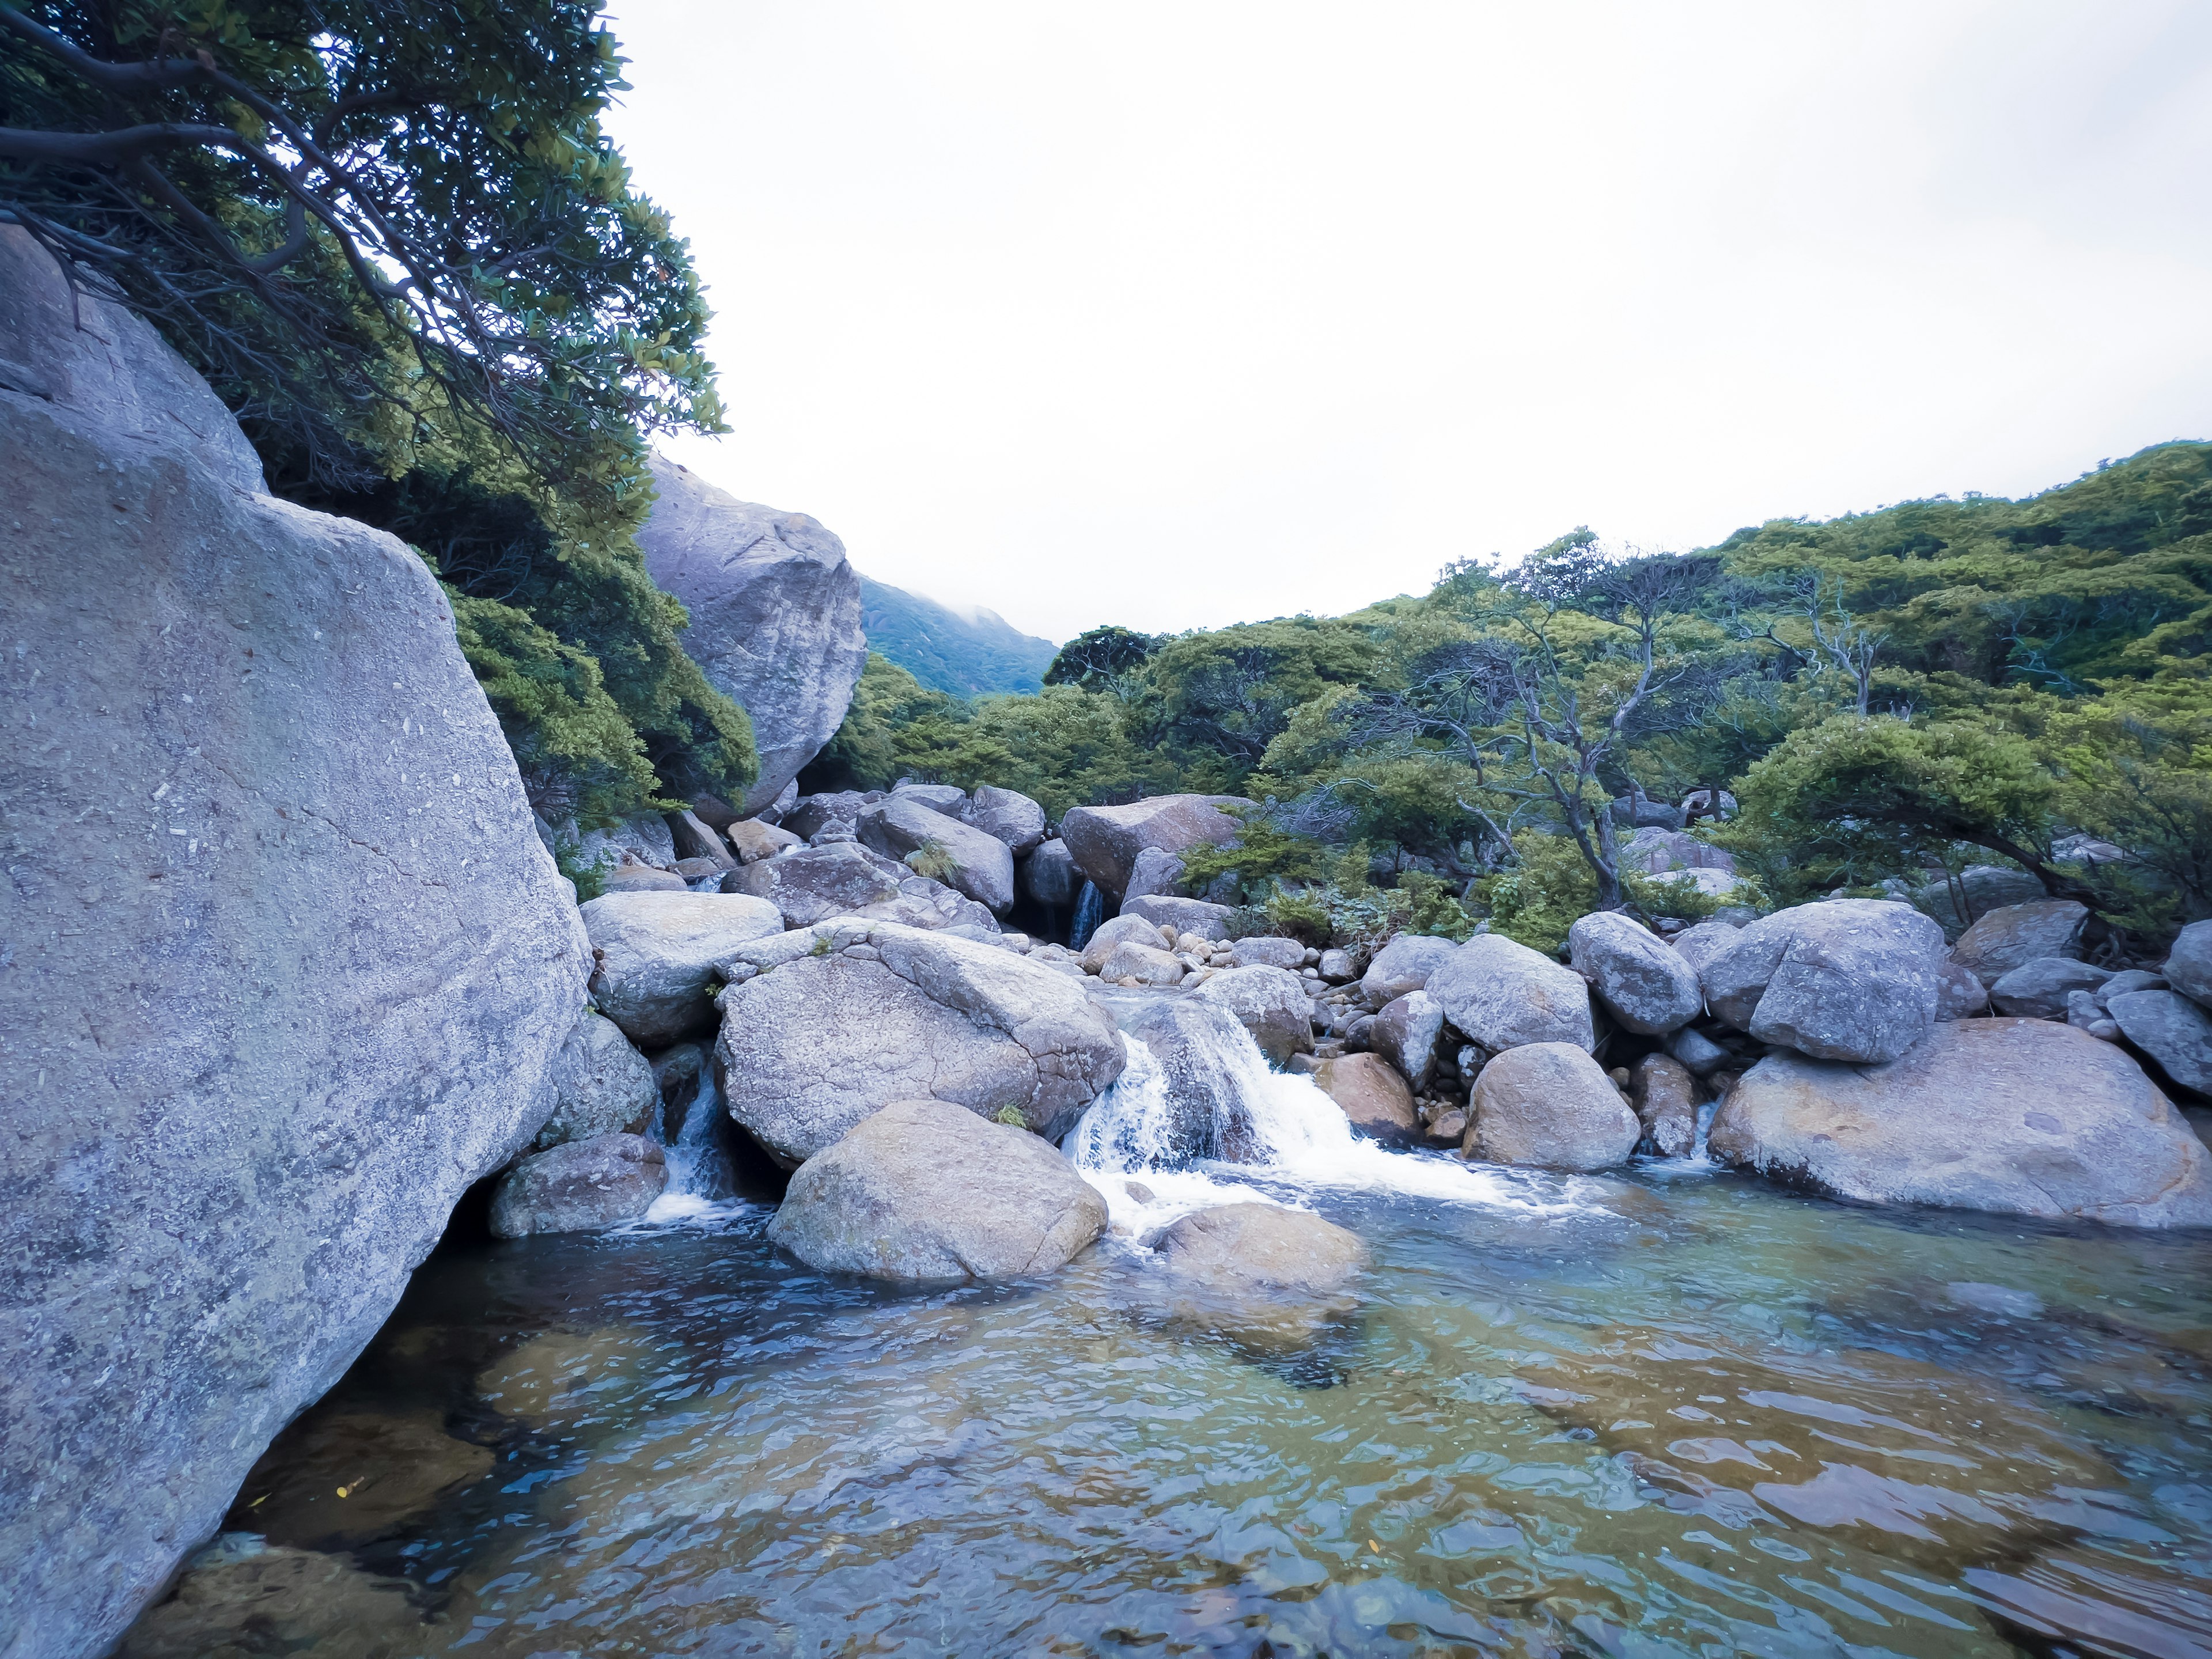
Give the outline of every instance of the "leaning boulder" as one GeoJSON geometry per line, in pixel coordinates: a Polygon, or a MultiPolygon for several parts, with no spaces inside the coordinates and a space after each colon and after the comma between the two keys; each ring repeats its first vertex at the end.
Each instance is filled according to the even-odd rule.
{"type": "Polygon", "coordinates": [[[823,792],[802,798],[778,818],[779,826],[810,842],[824,834],[840,832],[850,836],[860,812],[884,798],[881,792],[823,792]]]}
{"type": "Polygon", "coordinates": [[[1988,988],[1988,1000],[1999,1015],[2051,1019],[2064,1016],[2069,994],[2076,991],[2094,991],[2112,976],[2111,970],[2096,968],[2071,957],[2055,957],[2033,959],[2004,974],[1988,988]]]}
{"type": "Polygon", "coordinates": [[[1355,1131],[1373,1139],[1392,1146],[1413,1146],[1422,1139],[1422,1128],[1407,1083],[1390,1064],[1374,1053],[1353,1053],[1319,1061],[1311,1074],[1314,1083],[1341,1109],[1355,1131]]]}
{"type": "Polygon", "coordinates": [[[589,988],[598,1006],[641,1049],[658,1048],[714,1028],[713,994],[715,962],[746,941],[785,931],[775,905],[748,895],[663,892],[608,893],[580,907],[596,962],[589,988]]]}
{"type": "Polygon", "coordinates": [[[938,880],[1000,915],[1011,908],[1015,899],[1013,857],[1006,842],[918,800],[896,795],[863,811],[854,826],[860,843],[888,857],[904,861],[917,872],[938,880]]]}
{"type": "Polygon", "coordinates": [[[2081,955],[2081,933],[2089,915],[2086,907],[2074,901],[2049,900],[2003,906],[1986,912],[1966,930],[1951,951],[1951,959],[1973,971],[1987,988],[2005,974],[2033,960],[2050,957],[2078,957],[2081,955]]]}
{"type": "Polygon", "coordinates": [[[0,780],[9,877],[0,886],[0,1100],[6,1101],[8,1200],[0,1216],[7,1306],[0,1350],[0,1648],[27,1656],[105,1653],[191,1545],[212,1534],[253,1461],[278,1429],[336,1383],[385,1321],[468,1186],[527,1147],[552,1102],[547,1072],[581,1007],[588,948],[496,720],[456,642],[453,611],[432,571],[398,538],[266,496],[254,453],[219,400],[140,319],[69,283],[23,229],[0,226],[0,611],[13,620],[0,670],[11,745],[0,780]]]}
{"type": "Polygon", "coordinates": [[[1124,1066],[1123,1049],[1111,1021],[1089,1004],[1081,982],[994,945],[891,924],[851,921],[742,945],[721,967],[732,986],[722,994],[723,1021],[715,1051],[731,1115],[787,1168],[813,1156],[890,1101],[934,1097],[992,1117],[1011,1108],[1032,1131],[1056,1141],[1124,1066]]]}
{"type": "Polygon", "coordinates": [[[1219,809],[1225,805],[1252,805],[1239,797],[1177,794],[1149,798],[1122,806],[1083,806],[1072,809],[1062,820],[1062,835],[1079,871],[1116,902],[1126,890],[1139,854],[1148,847],[1172,854],[1196,845],[1231,843],[1242,830],[1238,822],[1219,809]]]}
{"type": "Polygon", "coordinates": [[[1644,1035],[1662,1035],[1689,1024],[1705,1011],[1698,975],[1680,954],[1647,929],[1619,912],[1599,912],[1578,919],[1569,930],[1570,965],[1584,977],[1609,1013],[1626,1030],[1644,1035]]]}
{"type": "Polygon", "coordinates": [[[1397,998],[1426,987],[1430,975],[1449,960],[1458,946],[1450,939],[1402,933],[1392,938],[1372,958],[1361,981],[1362,997],[1370,1008],[1378,1009],[1397,998]]]}
{"type": "Polygon", "coordinates": [[[1862,1203],[1925,1205],[2141,1226],[2212,1225],[2212,1155],[2127,1054],[2064,1024],[1993,1018],[1941,1024],[1900,1059],[1866,1068],[1787,1054],[1770,1055],[1740,1079],[1717,1115],[1707,1139],[1713,1158],[1862,1203]]]}
{"type": "Polygon", "coordinates": [[[961,821],[1003,842],[1016,858],[1029,854],[1040,846],[1044,838],[1046,817],[1042,806],[1031,798],[1015,791],[987,785],[978,787],[959,808],[961,821]]]}
{"type": "Polygon", "coordinates": [[[2173,990],[2143,990],[2107,997],[2105,1010],[2130,1042],[2150,1057],[2175,1085],[2201,1096],[2212,1094],[2212,1014],[2173,990]]]}
{"type": "Polygon", "coordinates": [[[588,1011],[580,1017],[556,1059],[551,1072],[555,1106],[533,1142],[535,1151],[611,1133],[643,1132],[661,1098],[653,1067],[609,1018],[588,1011]]]}
{"type": "Polygon", "coordinates": [[[1190,994],[1224,1008],[1236,1016],[1268,1060],[1279,1066],[1293,1054],[1312,1052],[1312,1000],[1297,975],[1279,968],[1255,964],[1218,972],[1190,994]]]}
{"type": "Polygon", "coordinates": [[[650,460],[658,496],[638,537],[653,583],[682,601],[690,617],[682,645],[714,686],[744,707],[750,719],[760,764],[757,779],[734,805],[741,817],[769,807],[838,731],[866,659],[860,583],[839,538],[810,517],[738,501],[657,453],[650,460]]]}
{"type": "Polygon", "coordinates": [[[1919,1041],[1935,1023],[1944,957],[1942,930],[1931,919],[1900,902],[1844,899],[1820,902],[1775,913],[1742,927],[1733,948],[1707,963],[1700,976],[1706,1001],[1715,1017],[1761,1041],[1821,1058],[1868,1063],[1893,1060],[1919,1041]]]}
{"type": "Polygon", "coordinates": [[[565,1143],[525,1158],[502,1177],[493,1196],[489,1225],[495,1237],[514,1238],[538,1234],[599,1230],[642,1216],[666,1187],[665,1153],[659,1145],[635,1134],[617,1133],[565,1143]]]}
{"type": "Polygon", "coordinates": [[[793,832],[759,818],[736,821],[728,825],[726,834],[739,863],[749,865],[805,844],[802,838],[793,832]]]}
{"type": "Polygon", "coordinates": [[[2170,988],[2185,994],[2202,1006],[2212,1007],[2212,920],[2195,921],[2182,928],[2171,948],[2162,972],[2170,988]]]}
{"type": "Polygon", "coordinates": [[[1697,1127],[1696,1086],[1688,1066],[1666,1054],[1644,1055],[1631,1070],[1630,1091],[1643,1132],[1643,1148],[1661,1158],[1685,1158],[1693,1150],[1697,1127]]]}
{"type": "Polygon", "coordinates": [[[1700,977],[1706,965],[1735,946],[1743,928],[1737,923],[1714,919],[1694,924],[1674,936],[1670,945],[1700,977]]]}
{"type": "Polygon", "coordinates": [[[1105,1202],[1060,1153],[1027,1130],[988,1122],[967,1109],[931,1098],[890,1102],[802,1164],[767,1231],[770,1240],[817,1268],[898,1280],[993,1279],[1045,1273],[1064,1265],[1102,1235],[1109,1219],[1105,1202]]]}
{"type": "Polygon", "coordinates": [[[1456,947],[1448,959],[1428,976],[1427,990],[1443,1007],[1446,1018],[1474,1043],[1494,1053],[1530,1043],[1570,1042],[1587,1053],[1596,1046],[1588,984],[1579,974],[1501,934],[1479,934],[1456,947]]]}
{"type": "Polygon", "coordinates": [[[1425,991],[1417,990],[1392,1000],[1375,1017],[1366,1038],[1371,1048],[1399,1071],[1417,1091],[1427,1087],[1436,1071],[1437,1043],[1445,1018],[1442,1006],[1425,991]]]}
{"type": "Polygon", "coordinates": [[[1485,1065],[1469,1096],[1469,1124],[1462,1146],[1465,1156],[1490,1162],[1582,1171],[1608,1168],[1626,1160],[1644,1131],[1638,1115],[1586,1049],[1574,1042],[1541,1042],[1512,1047],[1485,1065]]]}

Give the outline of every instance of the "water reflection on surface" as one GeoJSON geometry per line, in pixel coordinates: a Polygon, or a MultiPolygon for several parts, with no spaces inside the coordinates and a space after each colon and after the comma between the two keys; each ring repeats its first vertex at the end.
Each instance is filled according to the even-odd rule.
{"type": "Polygon", "coordinates": [[[1378,1260],[1358,1316],[1297,1355],[1269,1354],[1157,1317],[1142,1255],[1118,1240],[1038,1283],[902,1293],[811,1273],[764,1244],[765,1208],[734,1210],[712,1226],[448,1249],[423,1267],[399,1314],[341,1388],[273,1448],[242,1492],[228,1555],[140,1626],[125,1653],[275,1652],[288,1640],[319,1654],[2212,1654],[2212,1240],[1834,1206],[1732,1178],[1630,1177],[1577,1182],[1572,1206],[1460,1204],[1317,1186],[1285,1194],[1365,1236],[1378,1260]]]}

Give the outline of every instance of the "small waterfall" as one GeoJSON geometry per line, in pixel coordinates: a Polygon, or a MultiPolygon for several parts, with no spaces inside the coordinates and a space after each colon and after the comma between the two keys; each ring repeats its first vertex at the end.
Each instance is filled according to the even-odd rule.
{"type": "Polygon", "coordinates": [[[1085,948],[1103,919],[1103,896],[1095,884],[1086,878],[1080,891],[1070,929],[1069,948],[1079,952],[1085,948]]]}
{"type": "Polygon", "coordinates": [[[722,1213],[729,1208],[736,1192],[734,1176],[719,1133],[723,1105],[711,1060],[702,1066],[696,1089],[678,1118],[673,1135],[670,1135],[666,1108],[655,1120],[655,1134],[665,1149],[666,1187],[641,1219],[648,1224],[688,1221],[722,1213]]]}

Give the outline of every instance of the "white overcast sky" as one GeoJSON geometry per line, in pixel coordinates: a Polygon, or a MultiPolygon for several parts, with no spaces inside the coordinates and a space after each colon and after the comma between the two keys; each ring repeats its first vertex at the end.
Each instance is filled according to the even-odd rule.
{"type": "Polygon", "coordinates": [[[622,0],[612,15],[635,88],[611,121],[639,180],[690,239],[718,315],[711,339],[732,432],[669,447],[732,494],[821,519],[866,574],[1060,640],[1101,622],[1159,631],[1358,605],[1426,586],[1455,556],[1523,551],[1585,521],[1615,543],[1686,549],[1774,515],[1829,515],[1934,493],[2028,494],[2152,442],[2212,432],[2212,7],[2145,0],[1777,3],[1006,3],[622,0]]]}

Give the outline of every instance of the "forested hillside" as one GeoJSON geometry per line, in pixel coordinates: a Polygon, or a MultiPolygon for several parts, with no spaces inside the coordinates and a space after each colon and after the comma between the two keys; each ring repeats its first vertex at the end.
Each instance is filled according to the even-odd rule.
{"type": "Polygon", "coordinates": [[[1164,638],[1100,627],[1063,647],[1037,695],[965,699],[931,689],[884,657],[872,659],[847,722],[808,783],[884,787],[900,776],[1022,788],[1050,811],[1172,791],[1245,794],[1261,803],[1237,863],[1249,900],[1357,904],[1409,872],[1449,882],[1467,908],[1540,940],[1590,902],[1624,902],[1616,835],[1640,795],[1671,802],[1709,785],[1741,797],[1741,815],[1718,832],[1777,902],[1903,878],[1916,884],[1975,862],[2017,865],[2149,936],[2212,908],[2212,446],[2173,442],[2026,500],[1935,498],[1824,522],[1777,520],[1689,555],[1616,558],[1582,529],[1504,568],[1462,561],[1430,589],[1339,617],[1291,617],[1164,638]],[[2087,835],[2130,855],[2067,859],[2069,838],[2087,835]]]}
{"type": "Polygon", "coordinates": [[[925,689],[965,696],[1002,692],[1035,693],[1042,688],[1042,677],[1056,653],[1052,641],[1023,634],[988,608],[966,617],[932,599],[861,577],[864,624],[872,649],[910,673],[925,689]]]}

